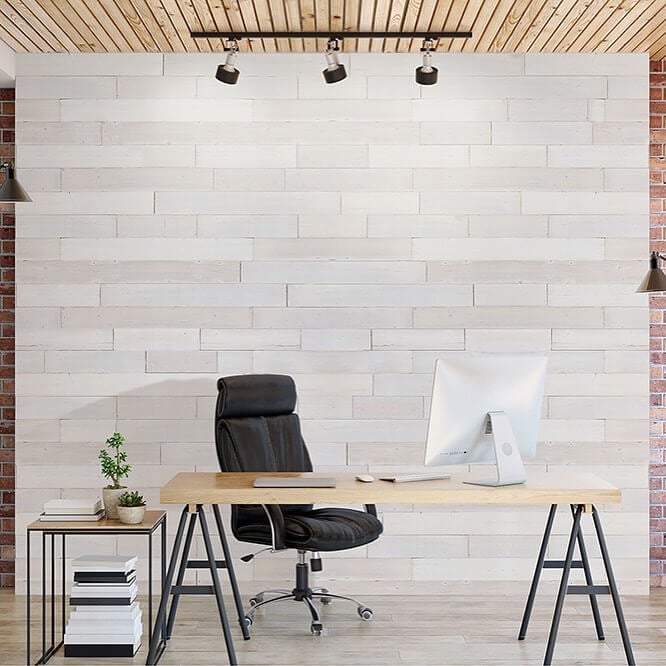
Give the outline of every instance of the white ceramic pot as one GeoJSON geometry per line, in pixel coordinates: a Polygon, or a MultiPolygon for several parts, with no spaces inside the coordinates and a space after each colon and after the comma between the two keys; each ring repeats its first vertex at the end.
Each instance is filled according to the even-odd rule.
{"type": "Polygon", "coordinates": [[[127,488],[123,487],[117,489],[104,487],[102,491],[103,495],[103,501],[106,514],[106,517],[110,519],[118,519],[118,514],[117,509],[120,496],[126,492],[127,488]]]}
{"type": "Polygon", "coordinates": [[[118,505],[117,509],[120,522],[127,524],[137,524],[142,522],[146,509],[145,505],[135,506],[129,507],[118,505]]]}

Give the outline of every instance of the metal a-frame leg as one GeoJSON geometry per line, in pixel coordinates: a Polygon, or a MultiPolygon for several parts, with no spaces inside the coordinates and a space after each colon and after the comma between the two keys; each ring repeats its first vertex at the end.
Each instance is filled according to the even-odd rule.
{"type": "Polygon", "coordinates": [[[225,564],[227,571],[238,616],[239,622],[244,640],[249,640],[250,636],[249,629],[245,620],[245,614],[236,576],[231,552],[229,548],[218,504],[212,506],[215,520],[222,547],[225,564]]]}
{"type": "Polygon", "coordinates": [[[600,519],[596,507],[592,506],[592,515],[605,569],[610,594],[612,599],[628,666],[635,666],[635,660],[623,612],[619,593],[612,568],[611,562],[600,519]]]}

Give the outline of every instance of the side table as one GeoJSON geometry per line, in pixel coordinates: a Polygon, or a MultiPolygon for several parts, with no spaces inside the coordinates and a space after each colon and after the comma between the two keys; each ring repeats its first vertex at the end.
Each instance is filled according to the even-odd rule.
{"type": "MultiPolygon", "coordinates": [[[[31,665],[31,537],[34,532],[41,532],[41,564],[42,568],[41,597],[41,628],[42,646],[41,655],[36,664],[44,664],[63,646],[66,621],[66,540],[67,536],[136,535],[148,536],[148,645],[152,643],[153,625],[153,593],[152,574],[153,534],[160,529],[160,588],[164,585],[166,570],[166,513],[162,511],[146,511],[142,522],[134,525],[123,524],[119,521],[105,518],[98,521],[64,521],[60,522],[34,521],[27,526],[27,561],[26,580],[27,608],[26,623],[27,665],[31,665]],[[61,538],[60,556],[61,564],[61,630],[59,640],[56,645],[56,604],[55,600],[56,580],[56,538],[59,534],[61,538]],[[47,648],[47,569],[49,570],[50,594],[50,643],[47,648]],[[49,563],[47,568],[47,544],[50,540],[49,563]]],[[[165,632],[163,622],[156,631],[160,630],[160,644],[164,639],[165,632]]]]}

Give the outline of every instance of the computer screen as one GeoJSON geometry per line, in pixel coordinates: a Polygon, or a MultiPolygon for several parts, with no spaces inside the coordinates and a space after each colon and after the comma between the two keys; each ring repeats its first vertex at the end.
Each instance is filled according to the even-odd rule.
{"type": "Polygon", "coordinates": [[[482,353],[462,353],[441,358],[436,361],[425,455],[425,465],[442,465],[484,462],[496,462],[498,467],[498,479],[483,481],[483,485],[503,485],[522,482],[526,479],[520,456],[531,457],[535,456],[547,362],[546,356],[482,353]]]}

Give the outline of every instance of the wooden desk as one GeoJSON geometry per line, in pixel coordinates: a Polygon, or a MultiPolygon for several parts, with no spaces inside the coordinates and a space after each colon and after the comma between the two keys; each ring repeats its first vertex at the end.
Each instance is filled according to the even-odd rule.
{"type": "Polygon", "coordinates": [[[119,521],[106,518],[96,521],[34,521],[27,526],[27,569],[26,573],[27,613],[26,627],[27,657],[27,664],[31,665],[31,548],[31,534],[40,532],[42,536],[41,563],[42,567],[41,624],[42,647],[40,659],[35,663],[44,665],[59,649],[64,644],[66,583],[65,577],[66,537],[75,535],[96,537],[104,535],[145,535],[148,541],[148,619],[149,645],[153,642],[153,593],[152,570],[153,534],[160,529],[160,561],[161,583],[164,584],[166,565],[166,512],[157,510],[150,510],[145,512],[142,522],[137,524],[126,524],[119,521]],[[61,611],[60,615],[61,635],[56,644],[55,591],[55,538],[61,536],[60,556],[61,560],[61,611]],[[47,536],[50,536],[50,647],[46,645],[47,572],[46,557],[47,536]]]}
{"type": "MultiPolygon", "coordinates": [[[[179,473],[161,488],[160,500],[163,504],[185,504],[156,622],[164,618],[176,565],[179,536],[184,530],[186,512],[203,514],[202,506],[208,504],[216,509],[218,504],[368,504],[517,505],[551,505],[519,633],[519,641],[525,638],[541,572],[545,568],[561,568],[562,574],[543,664],[551,664],[566,594],[583,594],[589,597],[598,638],[603,641],[604,635],[596,595],[611,594],[628,664],[635,663],[599,515],[595,505],[621,503],[621,493],[619,489],[594,475],[571,470],[565,474],[531,472],[528,481],[524,484],[496,488],[471,485],[464,482],[478,478],[478,473],[455,475],[450,479],[413,482],[399,484],[377,480],[371,483],[357,481],[353,474],[309,473],[179,473]],[[546,562],[547,546],[558,505],[570,505],[573,519],[565,559],[546,562]],[[580,524],[584,512],[592,514],[609,585],[594,585],[580,524]],[[260,476],[336,476],[336,488],[253,488],[253,480],[260,476]],[[571,568],[584,569],[586,585],[568,585],[571,568]],[[576,545],[580,554],[580,560],[574,560],[576,545]]],[[[223,607],[220,611],[230,663],[237,663],[223,607]]],[[[212,549],[208,554],[215,589],[220,589],[212,549]]],[[[156,663],[156,649],[151,644],[147,664],[156,663]]],[[[234,573],[230,558],[226,564],[231,577],[234,573]]],[[[243,619],[239,611],[239,623],[244,627],[243,619]]]]}

